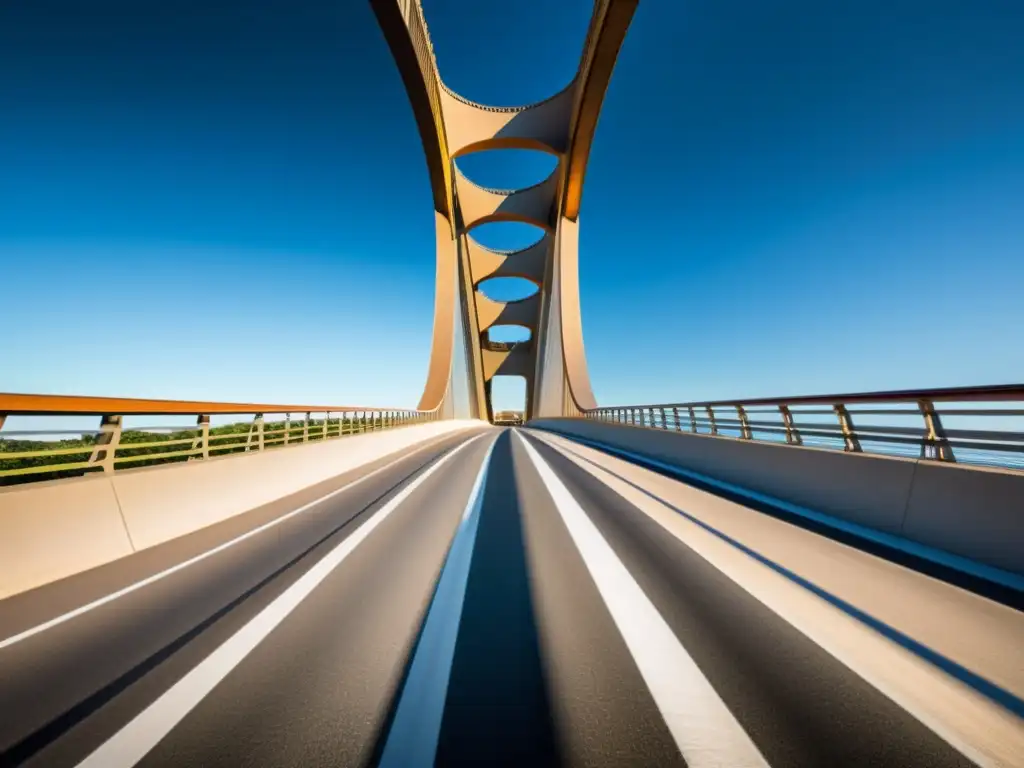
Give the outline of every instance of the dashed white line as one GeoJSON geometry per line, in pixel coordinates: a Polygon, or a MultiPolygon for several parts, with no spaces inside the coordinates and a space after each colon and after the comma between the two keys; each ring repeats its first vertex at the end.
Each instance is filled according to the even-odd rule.
{"type": "Polygon", "coordinates": [[[481,438],[477,437],[459,446],[445,455],[405,487],[370,518],[329,552],[301,577],[156,700],[81,762],[78,768],[129,768],[137,763],[158,743],[321,583],[397,508],[428,478],[469,445],[481,438]]]}
{"type": "Polygon", "coordinates": [[[649,599],[573,496],[533,446],[517,432],[516,436],[522,443],[560,514],[680,751],[690,768],[763,768],[767,762],[649,599]]]}

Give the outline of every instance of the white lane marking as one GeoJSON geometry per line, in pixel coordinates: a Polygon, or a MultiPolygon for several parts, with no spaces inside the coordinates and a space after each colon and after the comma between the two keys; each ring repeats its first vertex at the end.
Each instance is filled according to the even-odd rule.
{"type": "Polygon", "coordinates": [[[1024,722],[1016,716],[828,602],[793,582],[690,520],[667,501],[651,497],[615,476],[612,472],[546,435],[542,440],[643,513],[753,597],[960,752],[982,768],[1001,768],[1005,766],[1024,766],[1024,722]]]}
{"type": "Polygon", "coordinates": [[[445,455],[404,488],[370,518],[335,547],[266,607],[157,699],[80,763],[77,768],[129,768],[137,763],[191,711],[326,578],[345,560],[347,556],[427,479],[466,447],[481,439],[482,435],[460,445],[445,455]]]}
{"type": "Polygon", "coordinates": [[[338,495],[347,491],[373,477],[389,470],[409,457],[406,455],[308,503],[202,553],[123,588],[0,641],[0,650],[61,624],[149,585],[210,557],[310,509],[338,495]]]}
{"type": "Polygon", "coordinates": [[[436,590],[423,627],[385,744],[379,764],[380,768],[429,768],[434,765],[439,735],[479,521],[490,458],[494,447],[492,443],[485,457],[441,573],[436,590]]]}
{"type": "MultiPolygon", "coordinates": [[[[668,471],[676,482],[695,481],[734,494],[750,501],[763,503],[826,526],[921,558],[1019,591],[1024,590],[1024,577],[995,567],[975,562],[963,556],[956,555],[888,533],[830,515],[697,472],[589,438],[579,438],[588,442],[575,442],[594,451],[597,444],[609,450],[608,455],[621,461],[634,461],[649,472],[654,467],[668,471]]],[[[559,433],[544,433],[546,438],[555,435],[563,439],[568,439],[559,433]]],[[[542,430],[531,430],[539,438],[542,430]]]]}
{"type": "Polygon", "coordinates": [[[678,747],[690,768],[740,768],[769,765],[649,599],[579,504],[534,447],[517,432],[516,436],[521,441],[561,516],[678,747]]]}

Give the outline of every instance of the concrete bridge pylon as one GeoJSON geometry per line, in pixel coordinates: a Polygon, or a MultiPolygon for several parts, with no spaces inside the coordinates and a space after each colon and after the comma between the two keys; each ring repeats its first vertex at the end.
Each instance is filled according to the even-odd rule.
{"type": "Polygon", "coordinates": [[[475,103],[455,93],[442,82],[419,0],[369,0],[400,72],[416,119],[430,177],[435,216],[436,286],[432,347],[427,380],[419,406],[450,418],[493,418],[489,384],[495,375],[520,375],[526,379],[526,418],[574,415],[595,407],[584,351],[578,281],[579,217],[586,167],[604,96],[620,49],[639,0],[596,0],[576,73],[567,87],[541,102],[519,107],[496,107],[475,103]],[[552,174],[538,184],[515,190],[492,190],[475,184],[458,171],[453,160],[470,153],[495,149],[530,149],[550,153],[559,160],[552,174]],[[539,243],[515,252],[501,252],[483,247],[471,234],[475,227],[493,221],[520,221],[540,227],[545,233],[539,243]],[[495,302],[477,289],[481,281],[498,276],[524,277],[539,286],[538,293],[520,302],[495,302]],[[530,341],[512,345],[489,343],[486,330],[496,324],[521,325],[531,331],[530,341]]]}

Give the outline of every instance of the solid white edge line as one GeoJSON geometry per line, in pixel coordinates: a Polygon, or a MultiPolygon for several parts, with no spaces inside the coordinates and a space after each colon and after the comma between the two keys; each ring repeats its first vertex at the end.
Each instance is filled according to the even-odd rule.
{"type": "Polygon", "coordinates": [[[472,559],[490,460],[495,445],[493,441],[484,459],[439,578],[436,590],[423,626],[382,752],[378,768],[431,768],[434,763],[472,559]]]}
{"type": "Polygon", "coordinates": [[[925,727],[981,768],[997,768],[1024,763],[1010,756],[1020,755],[1024,737],[1022,721],[1010,712],[842,610],[771,569],[681,514],[674,505],[649,491],[653,498],[635,489],[606,468],[546,435],[537,438],[578,466],[653,521],[796,630],[921,723],[925,727]],[[661,519],[631,495],[631,491],[667,514],[661,519]],[[688,538],[669,526],[680,522],[693,532],[688,538]],[[927,694],[918,690],[927,685],[927,694]]]}
{"type": "Polygon", "coordinates": [[[749,768],[769,766],[764,758],[657,610],[586,513],[536,449],[518,431],[516,437],[520,440],[552,499],[647,686],[689,768],[749,768]]]}
{"type": "Polygon", "coordinates": [[[427,479],[466,447],[481,439],[482,435],[463,443],[446,454],[411,482],[262,610],[183,677],[94,751],[78,764],[79,768],[131,768],[155,746],[314,590],[321,583],[340,565],[353,550],[427,479]]]}
{"type": "Polygon", "coordinates": [[[348,483],[342,487],[326,494],[291,511],[195,556],[133,583],[128,586],[18,633],[0,641],[0,650],[75,618],[173,574],[210,557],[310,509],[340,494],[381,473],[389,470],[399,463],[407,459],[409,455],[405,455],[348,483]]]}

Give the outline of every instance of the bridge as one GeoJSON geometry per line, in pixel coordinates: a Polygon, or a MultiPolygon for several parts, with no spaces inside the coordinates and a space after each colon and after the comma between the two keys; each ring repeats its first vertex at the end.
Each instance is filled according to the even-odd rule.
{"type": "Polygon", "coordinates": [[[1023,766],[1024,744],[1024,384],[702,402],[598,404],[590,387],[580,318],[578,229],[586,167],[603,99],[637,0],[597,0],[575,77],[566,89],[535,105],[502,109],[468,101],[441,82],[419,0],[370,0],[415,113],[431,183],[437,268],[431,355],[423,395],[416,408],[316,403],[244,403],[0,393],[0,766],[545,766],[1023,766]],[[453,159],[493,148],[532,148],[558,158],[551,177],[525,190],[484,190],[457,172],[453,159]],[[525,221],[545,229],[542,241],[517,253],[489,250],[472,238],[474,228],[489,221],[525,221]],[[495,410],[490,386],[497,375],[521,375],[528,383],[525,413],[495,410]],[[532,281],[538,293],[518,302],[493,302],[478,289],[488,279],[513,276],[532,281]],[[488,329],[510,323],[530,330],[528,342],[492,342],[488,329]]]}

